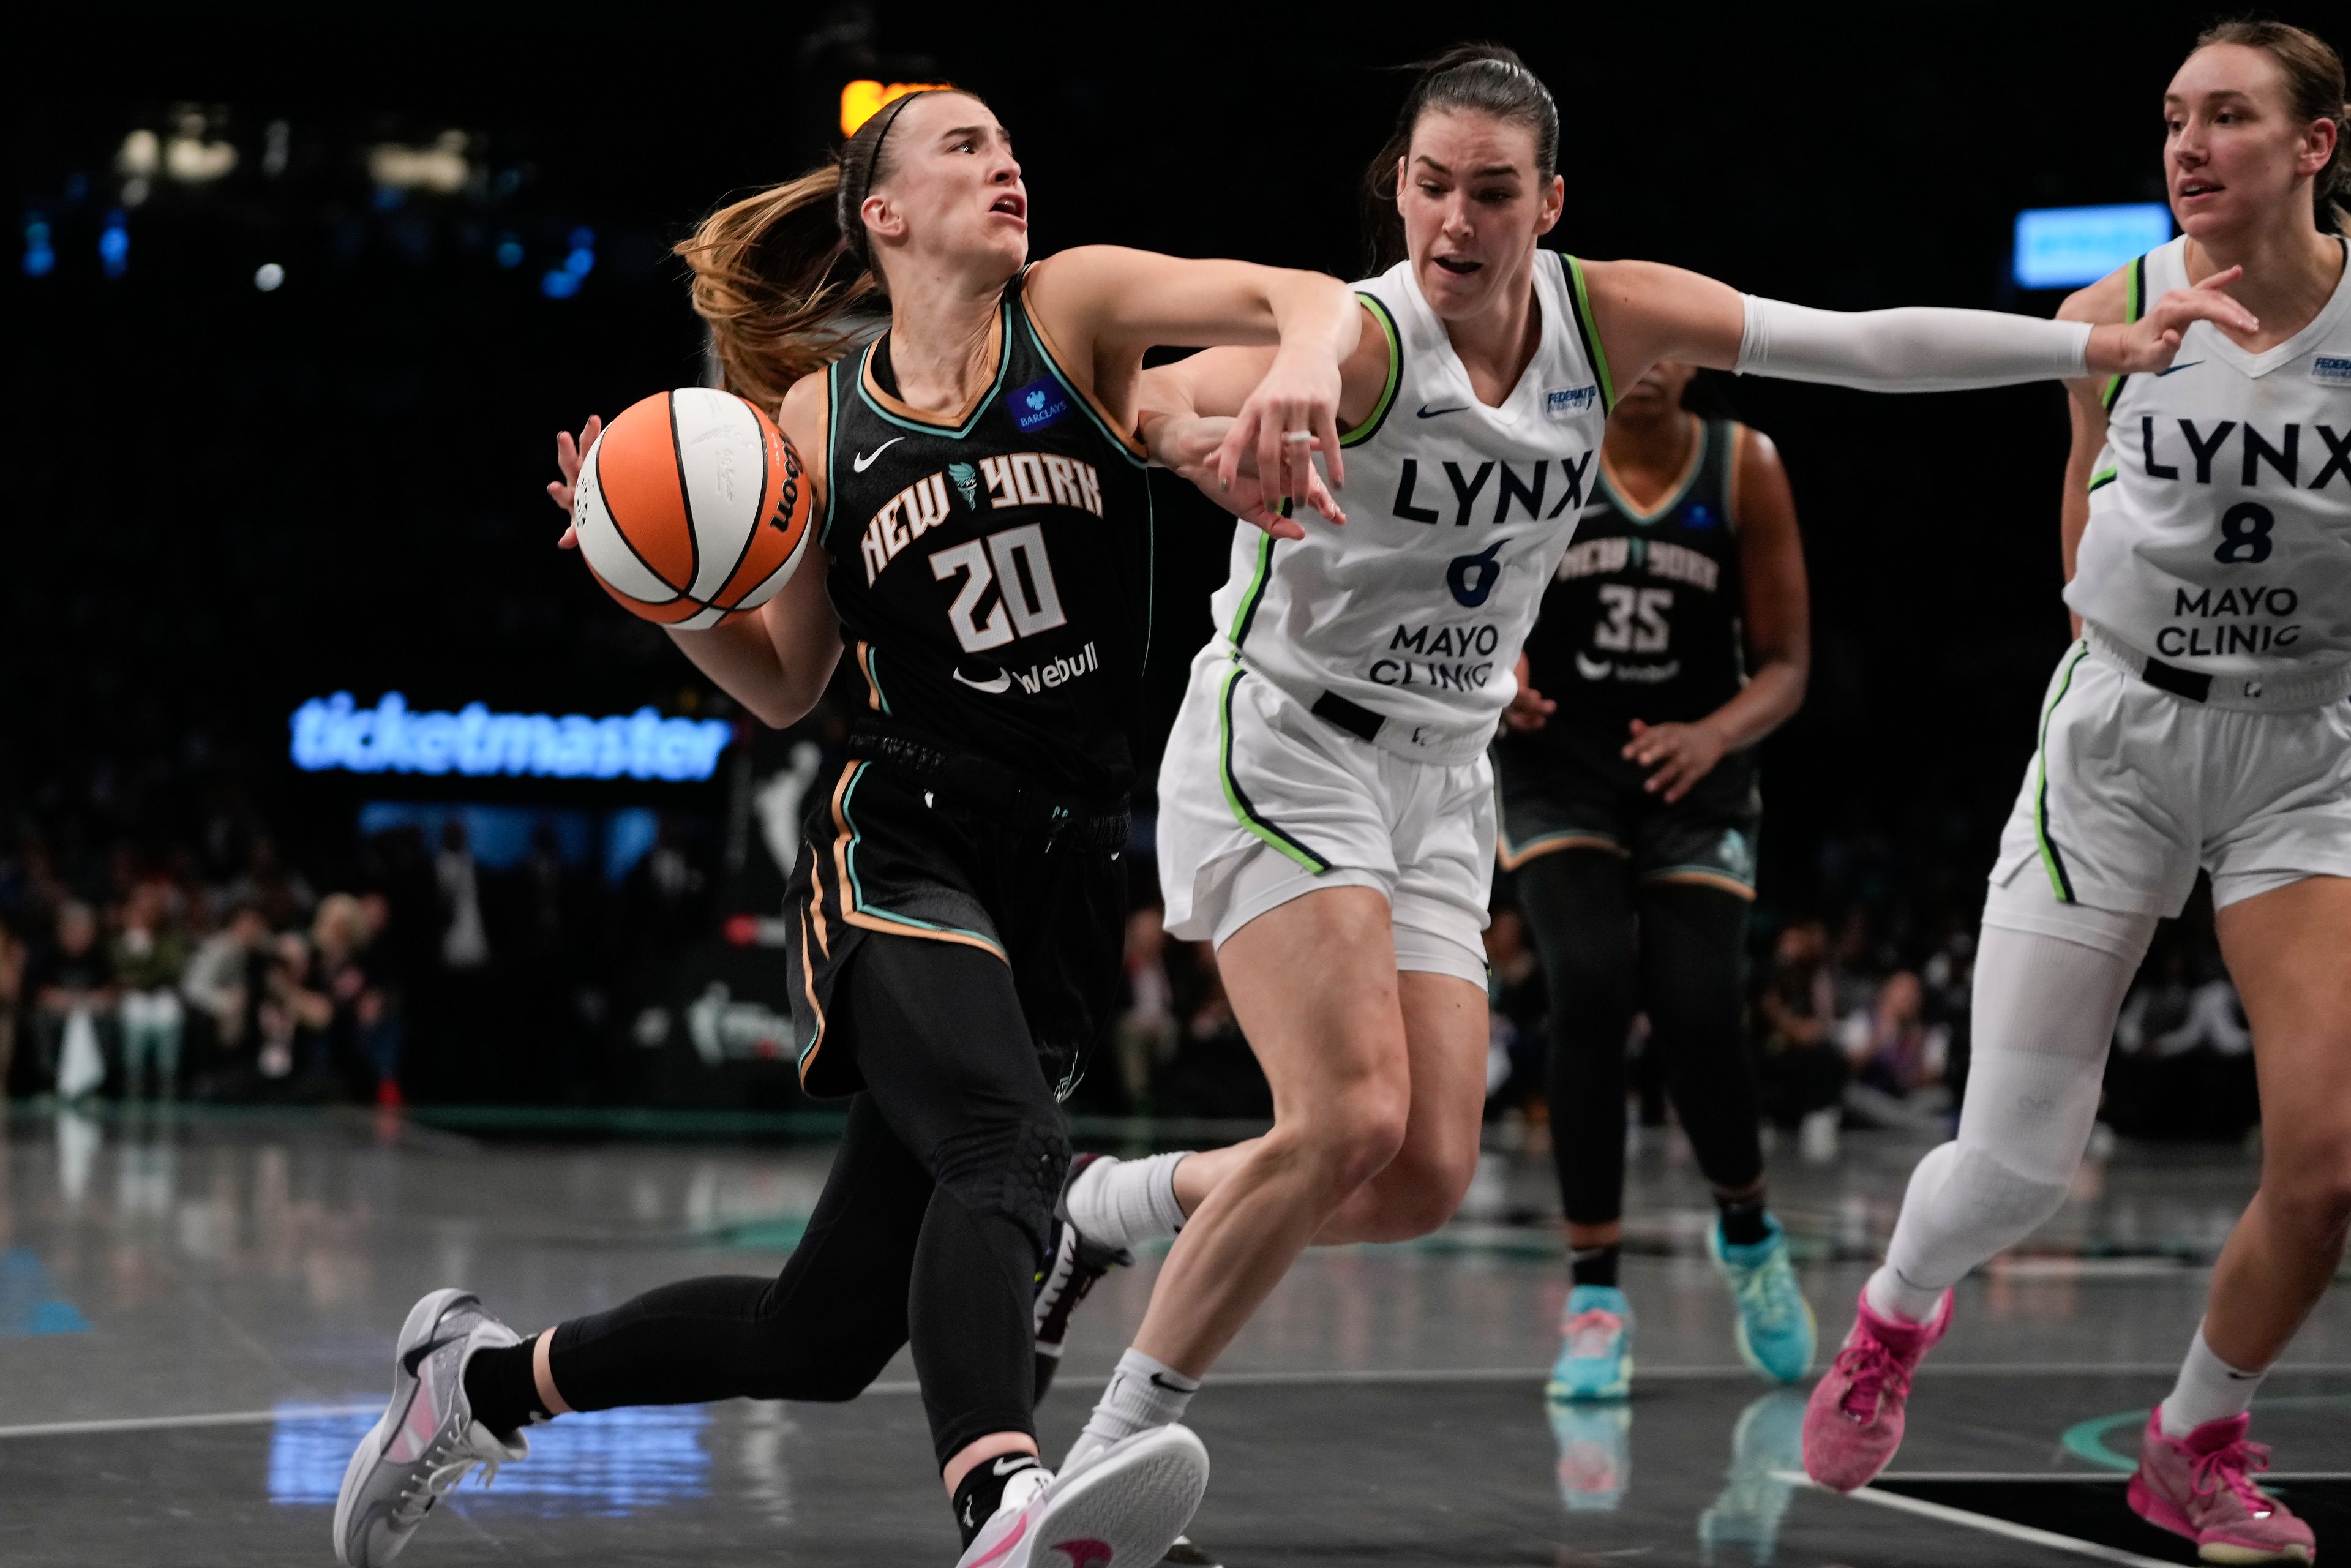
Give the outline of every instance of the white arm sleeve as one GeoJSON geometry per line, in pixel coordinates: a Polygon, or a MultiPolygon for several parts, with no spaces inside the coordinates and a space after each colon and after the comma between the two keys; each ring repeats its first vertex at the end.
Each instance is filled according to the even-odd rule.
{"type": "Polygon", "coordinates": [[[2091,326],[2003,313],[1918,306],[1865,312],[1833,312],[1745,295],[1744,331],[1736,371],[1796,381],[1823,382],[1888,392],[1955,391],[2085,376],[2091,326]]]}

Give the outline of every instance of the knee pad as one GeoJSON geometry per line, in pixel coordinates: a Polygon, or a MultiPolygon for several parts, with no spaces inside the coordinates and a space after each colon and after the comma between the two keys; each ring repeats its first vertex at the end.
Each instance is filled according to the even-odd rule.
{"type": "Polygon", "coordinates": [[[1050,1245],[1053,1212],[1071,1155],[1067,1135],[1058,1124],[1021,1119],[973,1129],[943,1141],[935,1152],[934,1174],[937,1186],[976,1214],[998,1216],[1012,1222],[1029,1236],[1041,1261],[1050,1245]]]}

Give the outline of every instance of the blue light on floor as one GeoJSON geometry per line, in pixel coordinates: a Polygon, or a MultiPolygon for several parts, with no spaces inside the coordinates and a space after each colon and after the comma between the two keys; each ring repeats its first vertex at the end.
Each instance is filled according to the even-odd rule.
{"type": "Polygon", "coordinates": [[[31,1249],[19,1246],[0,1252],[0,1336],[89,1333],[90,1325],[77,1307],[70,1301],[31,1249]]]}
{"type": "MultiPolygon", "coordinates": [[[[709,1495],[712,1460],[702,1437],[710,1418],[704,1406],[664,1406],[571,1415],[529,1430],[530,1458],[502,1469],[491,1488],[482,1489],[477,1470],[446,1502],[466,1508],[509,1505],[543,1515],[619,1517],[643,1509],[709,1495]]],[[[320,1412],[315,1406],[280,1405],[273,1430],[267,1476],[268,1498],[277,1505],[332,1506],[352,1452],[374,1427],[375,1413],[320,1412]]]]}

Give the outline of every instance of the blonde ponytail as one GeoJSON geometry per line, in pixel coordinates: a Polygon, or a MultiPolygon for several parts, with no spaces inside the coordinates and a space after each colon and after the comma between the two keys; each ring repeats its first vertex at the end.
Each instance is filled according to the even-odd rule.
{"type": "Polygon", "coordinates": [[[836,221],[835,200],[841,175],[837,165],[828,165],[719,208],[704,219],[691,236],[674,248],[692,268],[691,297],[694,308],[706,324],[726,388],[772,412],[791,382],[838,358],[855,331],[843,317],[856,305],[881,299],[880,280],[845,246],[836,221]]]}

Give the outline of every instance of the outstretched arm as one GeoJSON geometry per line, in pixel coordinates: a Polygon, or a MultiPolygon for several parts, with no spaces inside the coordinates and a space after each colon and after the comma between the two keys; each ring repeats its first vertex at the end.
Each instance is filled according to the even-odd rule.
{"type": "MultiPolygon", "coordinates": [[[[2088,521],[2090,486],[2098,455],[2106,443],[2108,428],[2105,378],[2090,377],[2067,382],[2071,440],[2060,505],[2062,569],[2064,580],[2069,585],[2075,574],[2078,548],[2088,521]]],[[[2068,297],[2058,311],[2059,319],[2104,324],[2126,320],[2128,313],[2128,267],[2068,297]]],[[[2079,615],[2071,616],[2073,632],[2079,637],[2082,628],[2079,615]]]]}
{"type": "Polygon", "coordinates": [[[2034,381],[2159,371],[2169,364],[2187,325],[2201,319],[2241,332],[2258,330],[2255,317],[2223,290],[2241,275],[2233,267],[2188,289],[2168,292],[2134,323],[2052,320],[1995,312],[1921,306],[1865,312],[1826,311],[1740,294],[1721,283],[1685,270],[1645,261],[1583,263],[1603,348],[1614,382],[1626,385],[1660,360],[1885,392],[1954,391],[2034,381]]]}
{"type": "Polygon", "coordinates": [[[1336,471],[1340,363],[1355,348],[1360,329],[1360,309],[1345,285],[1323,275],[1226,260],[1188,260],[1116,246],[1085,246],[1058,254],[1032,268],[1025,288],[1029,309],[1043,333],[1075,363],[1064,367],[1091,377],[1090,392],[1131,429],[1144,352],[1154,346],[1273,345],[1270,363],[1247,394],[1216,454],[1215,465],[1228,483],[1239,473],[1245,454],[1253,456],[1260,474],[1283,474],[1296,494],[1305,494],[1311,441],[1321,441],[1336,471]]]}

